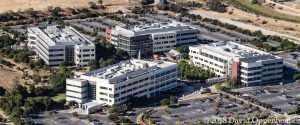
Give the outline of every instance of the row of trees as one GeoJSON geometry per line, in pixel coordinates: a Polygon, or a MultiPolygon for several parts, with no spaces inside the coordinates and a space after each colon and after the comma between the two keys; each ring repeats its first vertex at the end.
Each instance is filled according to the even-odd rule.
{"type": "Polygon", "coordinates": [[[254,45],[261,48],[266,50],[267,51],[289,51],[298,50],[300,49],[300,45],[298,45],[287,39],[279,36],[273,35],[264,35],[260,30],[256,31],[249,31],[251,30],[241,28],[231,24],[225,23],[223,23],[217,20],[207,18],[203,18],[199,15],[189,14],[183,15],[186,16],[193,20],[199,20],[203,22],[207,22],[212,24],[215,25],[226,28],[227,29],[235,31],[246,35],[255,37],[257,37],[253,39],[246,42],[254,45]],[[274,41],[279,43],[280,45],[277,47],[270,46],[269,44],[263,42],[267,42],[269,40],[274,41]]]}
{"type": "Polygon", "coordinates": [[[167,98],[162,99],[160,102],[161,106],[165,106],[169,107],[174,105],[178,102],[178,98],[175,96],[170,96],[169,99],[167,98]]]}
{"type": "Polygon", "coordinates": [[[179,62],[178,69],[179,74],[181,74],[182,78],[186,80],[198,80],[203,81],[207,79],[215,76],[215,74],[214,73],[210,71],[194,65],[190,64],[186,61],[183,60],[179,62]]]}

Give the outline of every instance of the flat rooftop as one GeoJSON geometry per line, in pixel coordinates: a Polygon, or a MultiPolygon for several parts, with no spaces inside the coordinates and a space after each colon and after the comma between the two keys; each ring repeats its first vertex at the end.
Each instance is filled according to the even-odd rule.
{"type": "Polygon", "coordinates": [[[70,26],[65,26],[53,25],[55,26],[32,27],[28,29],[35,33],[39,37],[43,40],[48,43],[49,46],[62,45],[76,45],[74,44],[81,45],[92,45],[91,41],[90,41],[83,36],[73,28],[70,26]]]}
{"type": "Polygon", "coordinates": [[[243,58],[244,62],[245,60],[246,62],[248,57],[251,60],[247,60],[250,61],[265,60],[269,59],[273,59],[277,58],[277,57],[269,53],[247,46],[237,43],[229,41],[224,41],[226,42],[220,42],[208,44],[203,45],[199,46],[194,46],[201,49],[210,50],[208,51],[214,52],[227,57],[236,58],[243,58]]]}
{"type": "Polygon", "coordinates": [[[137,32],[148,31],[155,30],[172,29],[172,27],[175,31],[175,28],[186,29],[194,29],[196,28],[190,27],[190,26],[180,22],[174,21],[170,22],[167,22],[155,23],[139,25],[125,25],[119,26],[127,30],[129,30],[133,32],[137,32]]]}
{"type": "Polygon", "coordinates": [[[175,63],[167,62],[164,61],[158,62],[144,61],[146,60],[131,59],[133,60],[124,61],[117,64],[106,67],[96,70],[88,72],[85,74],[83,74],[83,75],[96,77],[102,79],[111,79],[128,74],[134,72],[139,71],[144,69],[155,70],[168,67],[173,65],[177,65],[175,63]]]}

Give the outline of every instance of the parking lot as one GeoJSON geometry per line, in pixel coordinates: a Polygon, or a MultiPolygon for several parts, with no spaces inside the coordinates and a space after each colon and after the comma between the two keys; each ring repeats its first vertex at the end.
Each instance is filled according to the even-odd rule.
{"type": "Polygon", "coordinates": [[[264,87],[251,87],[240,89],[234,90],[241,93],[243,98],[251,97],[255,99],[255,102],[253,103],[260,105],[263,103],[270,104],[272,108],[271,107],[272,110],[281,114],[286,114],[290,113],[291,107],[293,105],[299,105],[300,103],[300,101],[297,101],[296,97],[300,97],[300,86],[295,84],[296,83],[292,83],[284,85],[279,85],[264,87]]]}
{"type": "Polygon", "coordinates": [[[207,98],[198,99],[182,101],[177,105],[166,109],[160,109],[153,112],[151,116],[158,124],[166,125],[167,124],[175,124],[179,122],[186,124],[190,122],[195,122],[199,120],[203,120],[205,123],[205,120],[213,118],[233,117],[246,118],[250,116],[248,114],[253,112],[256,110],[258,110],[253,107],[249,109],[244,109],[242,105],[240,105],[240,101],[234,101],[234,100],[230,98],[225,96],[220,96],[219,94],[215,94],[207,98]],[[169,111],[170,114],[166,113],[166,110],[169,111]],[[219,107],[221,108],[216,108],[219,107]],[[220,110],[215,110],[218,109],[220,110]]]}
{"type": "MultiPolygon", "coordinates": [[[[87,116],[83,115],[79,115],[76,117],[72,116],[72,114],[70,113],[55,112],[52,116],[48,116],[50,115],[46,113],[33,114],[32,117],[32,118],[36,125],[88,125],[90,124],[86,118],[85,117],[87,116]]],[[[114,123],[108,120],[106,116],[107,115],[91,114],[90,116],[92,120],[93,121],[101,125],[113,125],[114,123]]]]}

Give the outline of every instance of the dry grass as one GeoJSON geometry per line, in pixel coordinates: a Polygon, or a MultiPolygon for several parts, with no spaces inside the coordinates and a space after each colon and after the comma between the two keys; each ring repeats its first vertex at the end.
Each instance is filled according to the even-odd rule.
{"type": "Polygon", "coordinates": [[[226,13],[220,13],[212,11],[207,11],[202,9],[198,9],[199,11],[199,13],[205,13],[220,17],[238,21],[239,20],[250,20],[252,25],[258,26],[266,29],[282,33],[286,34],[300,38],[300,24],[286,21],[278,20],[277,20],[270,18],[261,16],[257,17],[255,14],[244,12],[246,11],[242,11],[233,7],[229,7],[228,9],[229,11],[233,10],[233,12],[232,14],[226,13]],[[288,27],[291,27],[295,29],[293,30],[286,30],[284,29],[288,27]],[[262,21],[266,21],[269,23],[265,24],[262,24],[262,21]]]}
{"type": "MultiPolygon", "coordinates": [[[[93,1],[93,2],[97,2],[98,0],[4,0],[0,0],[0,13],[3,12],[5,12],[11,10],[15,11],[22,10],[30,8],[34,8],[36,10],[44,10],[49,6],[57,6],[65,8],[68,7],[81,7],[88,6],[88,2],[93,1]],[[30,1],[30,5],[29,2],[29,1],[30,1]]],[[[129,0],[103,0],[103,3],[104,5],[109,4],[113,4],[111,5],[118,4],[124,4],[129,3],[129,0]]],[[[133,1],[138,1],[136,0],[130,0],[133,1]]]]}
{"type": "Polygon", "coordinates": [[[21,76],[21,74],[17,72],[12,71],[8,68],[5,68],[1,69],[0,67],[0,86],[1,86],[7,89],[11,88],[11,87],[15,84],[16,78],[20,78],[21,76]]]}

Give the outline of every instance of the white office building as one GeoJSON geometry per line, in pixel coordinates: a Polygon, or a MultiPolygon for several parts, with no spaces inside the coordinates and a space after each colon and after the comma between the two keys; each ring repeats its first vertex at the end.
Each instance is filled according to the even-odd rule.
{"type": "Polygon", "coordinates": [[[88,72],[77,77],[66,80],[66,101],[68,102],[73,100],[80,104],[80,107],[85,108],[85,104],[91,102],[96,102],[100,104],[110,105],[124,103],[129,99],[133,97],[150,97],[178,86],[177,79],[177,64],[169,62],[162,61],[158,62],[153,62],[141,60],[134,59],[132,60],[124,61],[117,64],[96,70],[88,72]]]}
{"type": "Polygon", "coordinates": [[[45,61],[46,64],[50,66],[59,66],[60,63],[64,61],[71,63],[73,63],[78,67],[82,67],[87,66],[88,61],[91,60],[95,59],[95,46],[91,41],[86,38],[73,28],[69,26],[47,26],[43,27],[32,27],[28,28],[28,35],[29,47],[35,50],[38,56],[45,61]]]}
{"type": "Polygon", "coordinates": [[[125,25],[117,26],[111,30],[107,30],[106,37],[107,41],[117,46],[117,47],[126,51],[132,56],[137,55],[140,50],[142,55],[148,55],[154,53],[159,53],[168,51],[175,48],[176,45],[180,45],[185,44],[194,43],[198,41],[198,37],[197,36],[199,32],[198,29],[195,28],[180,22],[172,21],[173,22],[157,23],[131,26],[133,25],[125,25]]]}
{"type": "Polygon", "coordinates": [[[198,46],[189,47],[190,50],[189,55],[192,63],[196,65],[212,71],[219,77],[227,77],[232,78],[238,80],[241,84],[248,85],[257,85],[277,83],[282,82],[283,74],[283,60],[281,57],[275,56],[269,53],[262,51],[243,45],[233,42],[217,42],[219,43],[206,44],[198,46]]]}

